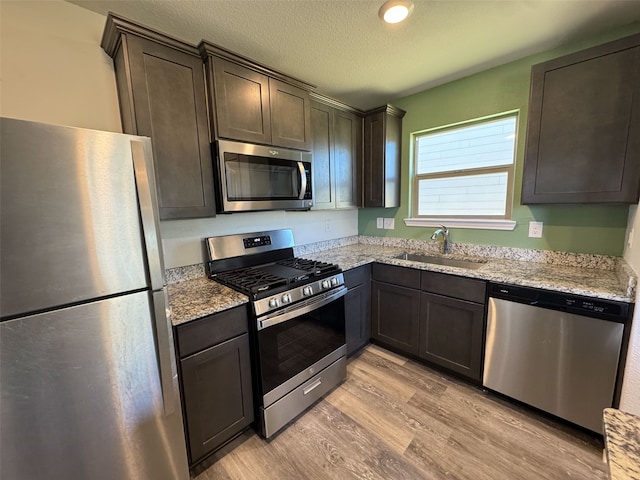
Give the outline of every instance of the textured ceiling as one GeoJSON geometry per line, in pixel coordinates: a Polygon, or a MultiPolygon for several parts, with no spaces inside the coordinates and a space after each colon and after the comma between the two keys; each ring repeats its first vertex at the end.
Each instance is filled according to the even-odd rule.
{"type": "Polygon", "coordinates": [[[509,0],[495,1],[473,0],[414,0],[415,8],[408,20],[398,25],[388,25],[378,19],[378,10],[383,0],[67,0],[103,15],[110,11],[194,44],[204,39],[318,86],[317,90],[359,108],[368,109],[407,95],[498,65],[605,31],[611,28],[640,20],[640,0],[509,0]]]}

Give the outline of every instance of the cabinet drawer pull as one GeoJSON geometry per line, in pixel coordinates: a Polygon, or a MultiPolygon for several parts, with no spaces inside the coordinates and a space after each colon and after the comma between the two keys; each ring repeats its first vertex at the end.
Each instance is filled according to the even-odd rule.
{"type": "Polygon", "coordinates": [[[304,388],[303,389],[303,394],[306,395],[321,385],[322,382],[320,378],[311,385],[304,388]]]}

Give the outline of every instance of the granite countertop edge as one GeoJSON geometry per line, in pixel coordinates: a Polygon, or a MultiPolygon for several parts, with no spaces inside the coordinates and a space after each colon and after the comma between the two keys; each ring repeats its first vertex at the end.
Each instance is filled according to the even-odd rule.
{"type": "MultiPolygon", "coordinates": [[[[375,262],[508,284],[524,286],[591,297],[601,299],[633,303],[635,299],[636,278],[632,269],[623,263],[617,270],[606,270],[572,267],[514,260],[456,255],[445,255],[449,258],[485,262],[479,269],[461,268],[399,259],[395,257],[404,252],[425,253],[420,251],[396,247],[362,244],[353,244],[331,249],[299,255],[306,258],[338,264],[345,271],[375,262]]],[[[205,277],[201,277],[170,284],[168,288],[169,300],[172,312],[172,325],[177,326],[196,319],[248,303],[248,297],[205,277]]]]}

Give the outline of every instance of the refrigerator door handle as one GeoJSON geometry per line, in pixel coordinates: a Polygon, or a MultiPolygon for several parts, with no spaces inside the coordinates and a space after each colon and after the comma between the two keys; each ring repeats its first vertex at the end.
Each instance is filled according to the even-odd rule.
{"type": "Polygon", "coordinates": [[[161,290],[164,286],[164,265],[162,257],[162,250],[158,234],[159,228],[159,221],[153,162],[150,142],[144,143],[139,140],[131,140],[131,150],[135,173],[135,178],[138,194],[138,198],[142,227],[144,235],[147,259],[149,268],[150,284],[151,290],[161,290]]]}
{"type": "Polygon", "coordinates": [[[168,308],[168,296],[166,286],[163,290],[152,292],[152,297],[154,309],[156,347],[157,351],[158,365],[165,415],[170,415],[175,411],[178,388],[174,345],[171,324],[171,314],[168,308]]]}

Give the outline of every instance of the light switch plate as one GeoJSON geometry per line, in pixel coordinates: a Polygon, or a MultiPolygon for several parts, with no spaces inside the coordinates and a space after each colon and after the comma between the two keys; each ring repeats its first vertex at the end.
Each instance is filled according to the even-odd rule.
{"type": "Polygon", "coordinates": [[[529,223],[529,232],[528,236],[531,238],[542,238],[543,226],[543,222],[536,222],[532,221],[530,222],[529,223]]]}
{"type": "Polygon", "coordinates": [[[393,218],[384,218],[384,229],[394,229],[395,227],[395,219],[393,218]]]}
{"type": "Polygon", "coordinates": [[[377,217],[376,222],[376,228],[381,229],[385,228],[384,227],[384,219],[381,217],[377,217]]]}

